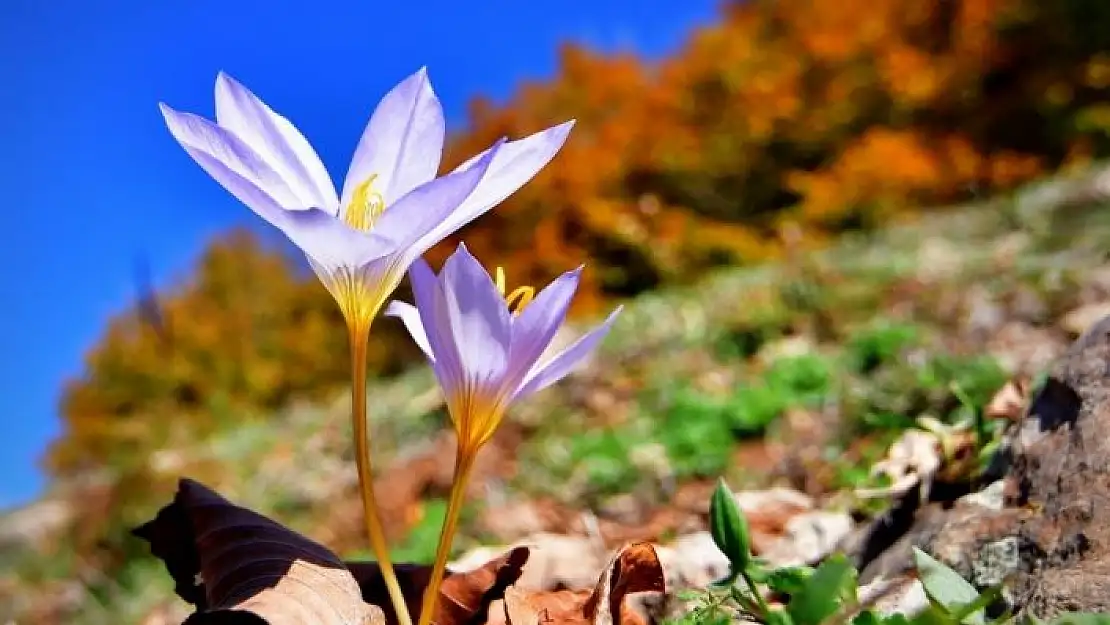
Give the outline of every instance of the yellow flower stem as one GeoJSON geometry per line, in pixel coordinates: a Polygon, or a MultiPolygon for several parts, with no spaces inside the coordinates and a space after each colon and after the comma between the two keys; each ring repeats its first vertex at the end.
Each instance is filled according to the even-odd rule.
{"type": "Polygon", "coordinates": [[[399,625],[411,625],[412,621],[389,556],[388,547],[375,498],[370,453],[370,437],[367,419],[367,399],[366,395],[367,373],[366,356],[370,325],[353,322],[349,328],[352,380],[352,410],[353,428],[356,447],[356,460],[365,524],[370,544],[376,558],[396,615],[399,625]]]}
{"type": "Polygon", "coordinates": [[[438,605],[440,590],[450,549],[457,526],[476,451],[465,450],[461,445],[457,452],[455,467],[449,501],[437,548],[433,569],[429,584],[425,590],[418,625],[430,625],[438,605]]]}

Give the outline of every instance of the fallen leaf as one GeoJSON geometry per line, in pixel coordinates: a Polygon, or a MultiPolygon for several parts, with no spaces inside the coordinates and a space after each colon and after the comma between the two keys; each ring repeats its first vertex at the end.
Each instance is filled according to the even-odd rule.
{"type": "MultiPolygon", "coordinates": [[[[490,604],[503,596],[505,589],[517,581],[530,554],[530,549],[521,545],[473,570],[458,573],[448,570],[441,585],[437,613],[431,622],[435,625],[479,625],[485,622],[490,604]]],[[[378,564],[374,562],[344,562],[360,586],[363,600],[370,604],[382,606],[389,623],[396,623],[396,618],[378,564]]],[[[425,589],[430,582],[432,567],[428,565],[400,563],[393,565],[411,616],[415,619],[419,618],[425,589]]]]}
{"type": "Polygon", "coordinates": [[[983,414],[988,418],[1015,421],[1020,420],[1024,413],[1029,399],[1029,393],[1030,381],[1026,378],[1016,378],[1006,383],[993,397],[987,405],[983,414]]]}
{"type": "Polygon", "coordinates": [[[510,588],[505,591],[503,612],[500,619],[491,618],[488,625],[500,625],[505,622],[509,625],[571,625],[586,624],[590,622],[585,614],[585,606],[592,593],[588,591],[576,591],[564,590],[532,593],[516,588],[510,588]]]}
{"type": "Polygon", "coordinates": [[[191,625],[214,623],[267,623],[271,625],[347,625],[384,624],[385,618],[381,609],[363,601],[358,583],[338,557],[324,547],[251,510],[234,505],[198,482],[182,478],[174,501],[159,512],[155,519],[134,530],[135,535],[148,541],[154,554],[164,561],[175,581],[178,594],[195,605],[198,612],[185,621],[191,625]]]}
{"type": "Polygon", "coordinates": [[[505,591],[502,611],[499,615],[491,609],[489,625],[645,625],[644,619],[626,606],[625,599],[629,594],[643,592],[665,592],[664,572],[655,550],[649,542],[630,544],[612,558],[592,591],[563,590],[547,592],[529,592],[510,587],[505,591]]]}
{"type": "MultiPolygon", "coordinates": [[[[186,622],[190,625],[209,625],[221,623],[260,623],[274,625],[346,625],[397,622],[380,571],[376,562],[343,562],[327,548],[257,513],[233,504],[195,480],[181,479],[176,497],[152,520],[133,530],[133,534],[149,542],[153,554],[163,561],[175,583],[175,593],[198,609],[186,622]]],[[[528,547],[519,547],[465,574],[448,572],[441,587],[440,609],[434,621],[437,625],[466,625],[484,622],[489,603],[500,598],[506,588],[517,580],[529,555],[528,547]]],[[[411,614],[417,618],[424,590],[431,579],[431,566],[401,563],[393,566],[411,614]]]]}

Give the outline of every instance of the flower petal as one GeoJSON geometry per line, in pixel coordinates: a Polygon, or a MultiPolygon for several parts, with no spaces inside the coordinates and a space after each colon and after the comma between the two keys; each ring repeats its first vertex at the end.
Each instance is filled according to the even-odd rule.
{"type": "Polygon", "coordinates": [[[460,387],[463,374],[458,352],[453,339],[442,289],[438,278],[423,258],[417,258],[411,266],[408,273],[414,296],[415,303],[425,330],[430,348],[435,356],[432,367],[443,389],[460,387]]]}
{"type": "Polygon", "coordinates": [[[537,295],[512,322],[512,338],[509,363],[509,375],[515,379],[509,383],[514,387],[520,383],[532,369],[552,340],[565,319],[570,303],[574,296],[583,267],[579,267],[558,277],[537,295]]]}
{"type": "Polygon", "coordinates": [[[612,324],[623,307],[619,305],[604,322],[583,336],[563,351],[546,362],[534,368],[528,375],[519,389],[513,395],[514,400],[522,398],[541,390],[560,380],[570,373],[581,360],[590,354],[607,334],[612,324]]]}
{"type": "Polygon", "coordinates": [[[353,229],[323,210],[313,208],[295,211],[285,211],[280,227],[295,245],[318,264],[317,274],[321,268],[331,277],[340,269],[363,273],[367,266],[394,253],[398,247],[394,241],[374,232],[363,232],[353,229]]]}
{"type": "Polygon", "coordinates": [[[274,190],[288,198],[288,189],[274,171],[265,164],[252,149],[231,133],[195,115],[177,112],[162,104],[168,127],[190,156],[211,176],[234,196],[282,232],[309,257],[315,270],[330,273],[343,266],[358,267],[388,255],[397,249],[396,243],[379,233],[364,233],[351,229],[330,214],[315,208],[292,211],[285,209],[273,195],[274,190]]]}
{"type": "Polygon", "coordinates": [[[456,252],[447,259],[439,277],[446,308],[446,319],[455,347],[458,351],[460,364],[469,387],[480,393],[499,391],[507,363],[511,339],[511,318],[503,299],[490,276],[482,266],[469,252],[464,244],[460,244],[456,252]]]}
{"type": "Polygon", "coordinates": [[[357,186],[376,173],[375,188],[382,194],[387,207],[413,189],[435,177],[441,158],[445,134],[445,123],[442,107],[428,80],[426,68],[422,68],[389,91],[378,104],[357,146],[343,186],[340,211],[346,210],[357,186]]]}
{"type": "Polygon", "coordinates": [[[233,133],[195,114],[179,112],[160,102],[159,106],[171,134],[186,150],[213,178],[244,203],[272,223],[276,217],[273,208],[285,209],[299,204],[299,200],[278,173],[254,150],[233,133]]]}
{"type": "MultiPolygon", "coordinates": [[[[562,147],[574,123],[570,121],[537,133],[523,139],[509,142],[499,149],[486,174],[478,186],[462,205],[437,227],[426,235],[427,239],[434,242],[425,246],[422,240],[418,247],[429,248],[483,214],[504,200],[530,180],[548,163],[562,147]]],[[[488,154],[488,150],[459,166],[455,171],[465,170],[488,154]]]]}
{"type": "Polygon", "coordinates": [[[391,301],[384,312],[385,316],[392,316],[400,319],[417,345],[433,364],[436,360],[421,320],[421,314],[415,306],[404,302],[391,301]]]}
{"type": "Polygon", "coordinates": [[[320,158],[302,134],[284,117],[276,113],[250,91],[225,73],[220,72],[216,80],[215,95],[217,123],[235,134],[262,156],[270,166],[282,176],[300,201],[300,205],[286,208],[301,208],[316,207],[336,215],[338,202],[334,186],[320,158]]]}
{"type": "Polygon", "coordinates": [[[401,265],[406,266],[432,246],[440,242],[442,238],[432,239],[426,236],[428,232],[437,229],[444,220],[449,218],[474,190],[486,174],[501,147],[500,142],[470,167],[433,180],[418,187],[387,208],[374,226],[374,230],[395,241],[404,249],[401,265]]]}

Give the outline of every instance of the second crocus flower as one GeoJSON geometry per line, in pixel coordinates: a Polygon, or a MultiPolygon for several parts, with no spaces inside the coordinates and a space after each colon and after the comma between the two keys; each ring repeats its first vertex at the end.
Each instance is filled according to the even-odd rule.
{"type": "Polygon", "coordinates": [[[423,260],[416,260],[409,272],[416,305],[391,301],[385,314],[400,318],[430,362],[443,393],[458,439],[455,478],[430,584],[426,590],[420,618],[421,625],[427,625],[434,614],[439,587],[473,460],[480,448],[491,438],[512,403],[551,385],[569,374],[603,339],[621,308],[616,309],[605,321],[558,354],[541,362],[541,358],[563,324],[580,278],[581,268],[563,274],[531,299],[515,297],[515,292],[506,300],[503,277],[495,281],[462,244],[446,261],[438,277],[423,260]]]}

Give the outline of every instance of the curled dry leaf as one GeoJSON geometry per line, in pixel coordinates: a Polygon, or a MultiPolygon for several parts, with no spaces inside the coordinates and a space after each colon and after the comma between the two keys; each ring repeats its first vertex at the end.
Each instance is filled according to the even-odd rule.
{"type": "MultiPolygon", "coordinates": [[[[490,603],[502,597],[506,589],[518,580],[531,551],[526,547],[517,547],[475,569],[459,573],[447,573],[440,588],[440,599],[432,623],[436,625],[478,625],[485,623],[490,603]]],[[[347,565],[362,589],[364,601],[385,607],[390,622],[395,622],[387,591],[376,562],[348,562],[347,565]]],[[[431,579],[431,566],[398,563],[394,568],[402,587],[410,613],[415,617],[419,617],[424,589],[431,579]]]]}
{"type": "Polygon", "coordinates": [[[915,429],[911,429],[904,432],[890,447],[886,457],[873,465],[871,471],[872,476],[885,475],[891,483],[887,486],[876,488],[855,488],[855,496],[862,498],[876,498],[903,494],[912,488],[929,484],[936,473],[940,468],[943,460],[940,444],[935,434],[915,429]]]}
{"type": "MultiPolygon", "coordinates": [[[[190,625],[245,623],[280,625],[357,625],[396,622],[377,563],[345,563],[325,547],[261,515],[231,503],[198,482],[183,478],[173,502],[132,533],[148,541],[154,555],[163,561],[175,582],[177,594],[198,609],[186,622],[190,625]]],[[[484,622],[487,609],[519,576],[530,551],[522,546],[468,573],[448,573],[443,583],[437,625],[466,625],[484,622]]],[[[417,616],[423,592],[431,577],[431,566],[399,564],[394,567],[411,613],[417,616]]]]}
{"type": "Polygon", "coordinates": [[[358,583],[343,563],[328,549],[255,512],[235,505],[195,481],[183,479],[173,502],[161,510],[155,519],[134,530],[135,535],[148,541],[154,554],[165,562],[175,581],[178,594],[199,609],[187,622],[191,624],[249,622],[277,625],[347,625],[384,624],[385,618],[381,609],[363,601],[358,583]]]}
{"type": "Polygon", "coordinates": [[[987,418],[1015,421],[1020,420],[1024,413],[1029,400],[1030,380],[1026,378],[1015,378],[1006,383],[993,397],[985,408],[984,413],[987,418]]]}
{"type": "Polygon", "coordinates": [[[630,544],[613,557],[592,591],[579,591],[529,592],[514,588],[506,589],[501,615],[492,609],[488,625],[645,625],[645,620],[624,602],[629,594],[643,592],[665,592],[665,581],[663,569],[654,548],[648,542],[630,544]]]}

